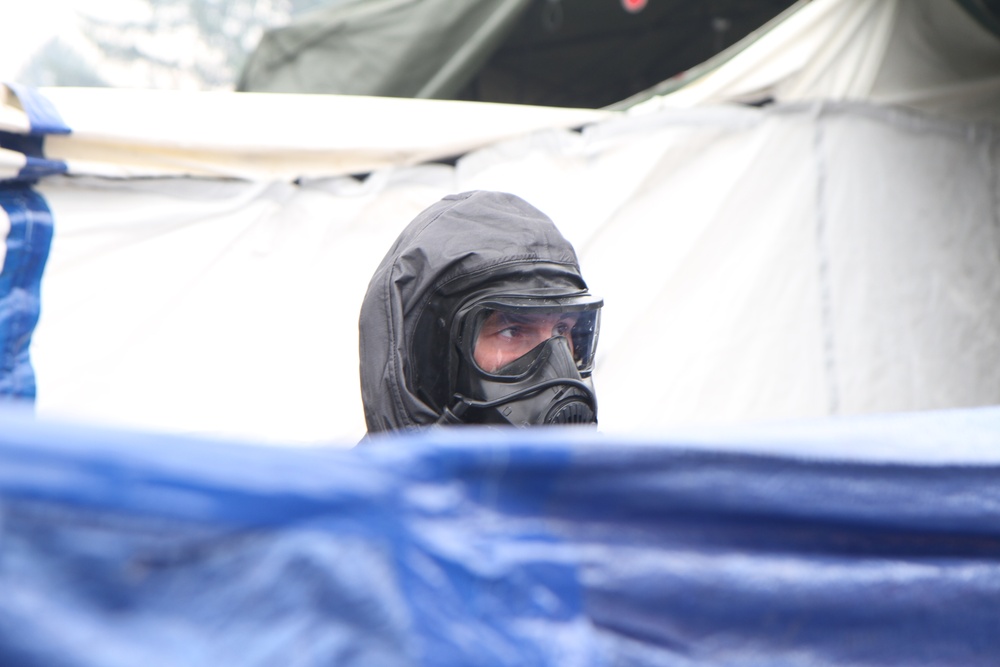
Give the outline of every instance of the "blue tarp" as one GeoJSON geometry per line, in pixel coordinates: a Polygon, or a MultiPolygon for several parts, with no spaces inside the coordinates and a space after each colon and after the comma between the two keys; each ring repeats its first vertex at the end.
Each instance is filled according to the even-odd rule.
{"type": "Polygon", "coordinates": [[[357,447],[279,448],[43,422],[17,412],[0,414],[0,665],[377,665],[994,665],[1000,651],[1000,408],[626,436],[552,429],[481,431],[465,428],[434,430],[357,447]]]}
{"type": "Polygon", "coordinates": [[[45,136],[51,134],[67,134],[71,131],[62,121],[57,111],[46,99],[31,88],[14,84],[4,84],[15,94],[30,123],[30,131],[24,135],[0,130],[0,149],[21,153],[25,164],[12,179],[0,177],[0,208],[9,221],[9,229],[0,235],[0,242],[6,244],[0,250],[0,400],[34,400],[36,391],[35,375],[30,359],[30,342],[39,318],[41,282],[53,235],[53,220],[47,201],[32,186],[44,176],[67,171],[64,162],[47,158],[44,154],[45,136]]]}

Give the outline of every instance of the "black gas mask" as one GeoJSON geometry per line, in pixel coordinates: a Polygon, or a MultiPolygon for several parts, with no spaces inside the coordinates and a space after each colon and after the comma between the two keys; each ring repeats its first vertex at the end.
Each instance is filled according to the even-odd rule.
{"type": "Polygon", "coordinates": [[[597,405],[591,377],[599,329],[602,300],[585,293],[566,296],[533,296],[495,295],[481,298],[461,308],[454,322],[453,334],[460,358],[452,403],[444,410],[439,423],[471,423],[527,425],[554,424],[597,424],[597,405]]]}

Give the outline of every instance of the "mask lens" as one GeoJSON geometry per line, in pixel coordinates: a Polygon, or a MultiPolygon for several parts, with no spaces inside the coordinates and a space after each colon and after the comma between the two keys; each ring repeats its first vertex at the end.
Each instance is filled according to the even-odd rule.
{"type": "Polygon", "coordinates": [[[517,375],[525,372],[527,366],[524,362],[544,343],[554,337],[562,335],[567,341],[579,371],[587,371],[591,369],[598,330],[599,310],[567,310],[557,311],[550,308],[522,308],[484,307],[474,314],[474,329],[473,358],[478,367],[486,373],[497,375],[517,375]]]}

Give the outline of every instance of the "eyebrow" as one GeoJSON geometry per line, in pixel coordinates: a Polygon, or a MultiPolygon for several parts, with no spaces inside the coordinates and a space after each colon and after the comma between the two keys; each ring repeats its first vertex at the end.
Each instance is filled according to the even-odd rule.
{"type": "Polygon", "coordinates": [[[571,320],[575,322],[579,320],[579,313],[572,312],[552,313],[524,314],[514,313],[496,310],[491,313],[497,315],[496,324],[512,324],[531,325],[537,322],[540,317],[544,317],[552,315],[558,315],[556,321],[571,320]]]}
{"type": "Polygon", "coordinates": [[[510,324],[520,324],[525,325],[533,323],[535,320],[534,316],[507,312],[503,311],[493,311],[498,316],[496,322],[496,323],[501,325],[510,324]]]}

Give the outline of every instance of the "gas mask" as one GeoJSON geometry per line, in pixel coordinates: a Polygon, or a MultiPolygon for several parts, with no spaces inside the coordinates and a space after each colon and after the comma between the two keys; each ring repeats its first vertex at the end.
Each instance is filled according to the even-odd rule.
{"type": "Polygon", "coordinates": [[[456,318],[453,336],[461,359],[455,383],[455,392],[451,405],[445,409],[439,423],[471,423],[527,425],[552,424],[596,424],[597,403],[591,379],[603,300],[585,293],[569,296],[512,296],[494,295],[482,298],[463,307],[456,318]]]}

